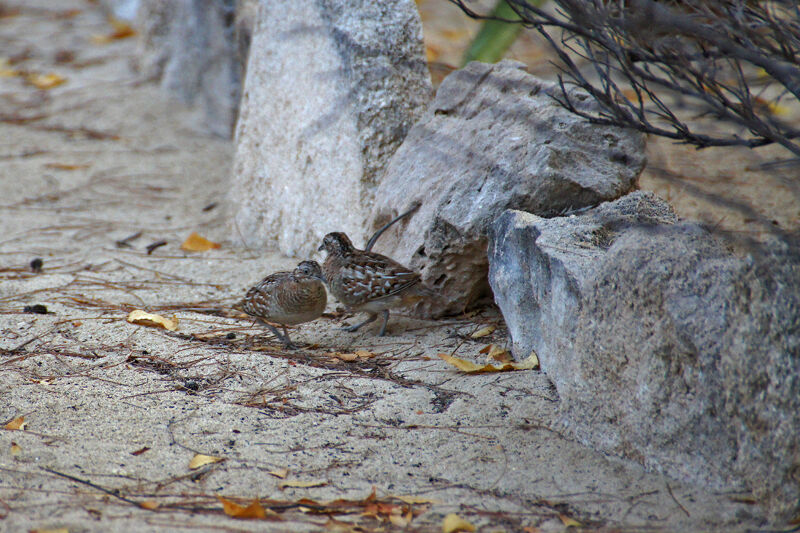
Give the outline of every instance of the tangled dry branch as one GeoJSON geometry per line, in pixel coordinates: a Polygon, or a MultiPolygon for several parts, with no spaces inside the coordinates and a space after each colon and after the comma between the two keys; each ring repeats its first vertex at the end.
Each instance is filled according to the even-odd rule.
{"type": "MultiPolygon", "coordinates": [[[[701,148],[716,146],[760,146],[778,143],[792,153],[792,162],[800,162],[800,129],[796,128],[789,117],[800,105],[800,8],[794,0],[554,0],[557,10],[542,9],[525,0],[507,0],[520,17],[521,23],[538,31],[552,46],[560,61],[561,105],[595,123],[635,128],[644,132],[674,139],[701,148]],[[575,85],[589,93],[600,106],[597,111],[588,111],[576,103],[567,89],[575,85]],[[720,121],[729,124],[733,128],[719,128],[720,121]],[[702,116],[714,121],[697,121],[702,116]]],[[[450,0],[472,18],[487,18],[470,9],[464,0],[450,0]]]]}

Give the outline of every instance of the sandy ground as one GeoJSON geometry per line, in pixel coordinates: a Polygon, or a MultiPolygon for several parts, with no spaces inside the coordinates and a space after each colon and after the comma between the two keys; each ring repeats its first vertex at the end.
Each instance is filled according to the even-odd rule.
{"type": "Polygon", "coordinates": [[[196,118],[129,70],[135,44],[132,38],[98,46],[91,38],[112,30],[90,2],[41,0],[0,17],[0,51],[10,62],[5,69],[64,76],[65,84],[39,91],[24,76],[0,78],[0,425],[25,416],[24,430],[0,430],[0,532],[64,528],[68,531],[234,531],[377,530],[440,531],[443,517],[452,512],[489,531],[561,531],[575,519],[590,530],[637,531],[743,530],[763,525],[760,510],[742,493],[713,492],[643,471],[638,464],[604,456],[558,435],[559,400],[547,377],[538,370],[476,375],[461,374],[436,357],[441,352],[483,362],[482,347],[508,344],[501,318],[491,308],[469,317],[433,322],[393,317],[387,338],[377,338],[373,328],[350,335],[338,329],[354,318],[339,314],[333,301],[325,318],[291,331],[304,348],[290,353],[248,320],[217,316],[190,310],[228,305],[263,276],[298,260],[231,247],[224,221],[224,199],[233,146],[193,129],[196,118]],[[267,522],[226,517],[219,496],[247,505],[256,497],[276,513],[267,522]],[[179,318],[178,333],[126,323],[127,312],[139,308],[179,318]],[[196,253],[183,252],[179,246],[193,230],[223,245],[218,249],[196,253]],[[222,461],[189,469],[196,453],[220,457],[222,461]],[[470,335],[488,324],[498,326],[492,334],[474,340],[470,335]],[[33,314],[23,309],[36,304],[46,305],[47,314],[33,314]],[[342,361],[357,349],[367,355],[355,361],[342,361]],[[32,272],[30,261],[42,258],[42,272],[32,272]],[[115,242],[142,233],[121,248],[115,242]],[[147,245],[167,241],[148,254],[147,245]],[[288,481],[312,486],[281,486],[288,481]]]}

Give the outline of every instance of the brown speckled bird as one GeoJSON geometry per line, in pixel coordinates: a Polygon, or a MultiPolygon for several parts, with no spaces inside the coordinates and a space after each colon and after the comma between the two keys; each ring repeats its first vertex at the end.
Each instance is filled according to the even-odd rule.
{"type": "Polygon", "coordinates": [[[420,276],[416,273],[393,260],[380,254],[356,249],[345,233],[336,232],[326,235],[319,249],[327,251],[327,257],[323,265],[323,273],[331,293],[351,311],[369,313],[369,318],[363,322],[344,329],[354,332],[364,325],[375,321],[379,313],[383,314],[383,322],[379,336],[383,336],[386,330],[390,309],[410,305],[420,300],[424,291],[420,283],[420,276]]]}
{"type": "Polygon", "coordinates": [[[269,329],[289,349],[297,348],[291,342],[286,326],[309,322],[321,316],[326,306],[327,296],[323,281],[322,272],[318,263],[314,261],[303,261],[292,271],[279,271],[268,276],[249,290],[243,300],[234,307],[252,316],[269,329]],[[279,323],[283,329],[283,335],[273,326],[267,322],[279,323]]]}

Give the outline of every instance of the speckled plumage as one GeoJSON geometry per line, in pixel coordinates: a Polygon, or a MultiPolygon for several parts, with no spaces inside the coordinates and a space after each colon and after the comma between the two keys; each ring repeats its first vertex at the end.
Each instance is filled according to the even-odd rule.
{"type": "Polygon", "coordinates": [[[292,271],[279,271],[268,276],[249,290],[243,299],[236,307],[254,317],[265,325],[288,347],[293,347],[285,326],[309,322],[321,316],[327,303],[327,295],[322,280],[322,272],[319,265],[314,261],[303,261],[292,271]],[[279,323],[283,328],[283,336],[267,322],[279,323]]]}
{"type": "Polygon", "coordinates": [[[335,297],[352,311],[357,312],[361,311],[369,313],[370,317],[366,321],[346,329],[354,331],[377,318],[378,313],[383,313],[384,321],[379,335],[384,335],[390,309],[409,305],[421,299],[420,275],[393,260],[380,254],[356,249],[344,233],[336,232],[327,234],[319,250],[325,250],[328,254],[322,268],[329,290],[335,297]]]}

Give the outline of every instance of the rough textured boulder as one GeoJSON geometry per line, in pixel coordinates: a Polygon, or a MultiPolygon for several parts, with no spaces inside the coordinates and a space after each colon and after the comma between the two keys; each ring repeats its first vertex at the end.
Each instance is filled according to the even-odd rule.
{"type": "Polygon", "coordinates": [[[330,231],[345,231],[357,245],[364,243],[368,210],[387,163],[431,98],[431,84],[425,60],[419,16],[414,1],[334,0],[311,2],[277,0],[262,3],[253,32],[240,117],[236,133],[237,148],[230,199],[235,213],[232,235],[250,246],[274,245],[288,255],[306,256],[315,252],[323,236],[330,231]]]}
{"type": "Polygon", "coordinates": [[[142,35],[138,54],[139,68],[144,75],[159,79],[163,88],[187,105],[197,105],[204,113],[206,129],[221,137],[230,137],[237,117],[241,88],[241,68],[234,25],[235,0],[142,0],[137,15],[137,24],[142,35]]]}
{"type": "MultiPolygon", "coordinates": [[[[460,312],[488,292],[486,247],[488,231],[493,221],[506,209],[513,208],[548,216],[614,199],[632,190],[645,162],[643,136],[630,130],[592,125],[558,105],[552,97],[560,93],[557,86],[528,75],[520,62],[504,61],[495,65],[473,63],[445,78],[434,101],[393,158],[377,191],[371,222],[373,230],[415,204],[422,205],[413,217],[394,227],[377,244],[376,249],[422,272],[423,282],[439,295],[439,299],[422,302],[416,312],[432,316],[460,312]]],[[[572,98],[579,106],[592,106],[586,93],[572,92],[572,98]]]]}
{"type": "Polygon", "coordinates": [[[494,294],[512,333],[515,357],[525,357],[535,348],[545,371],[555,384],[564,406],[564,430],[590,446],[635,460],[680,479],[726,489],[744,486],[769,507],[775,517],[787,518],[800,511],[800,296],[800,258],[782,243],[774,243],[742,259],[700,226],[678,223],[667,205],[651,195],[637,192],[577,216],[546,219],[518,211],[506,211],[494,225],[490,253],[490,279],[494,294]]]}

